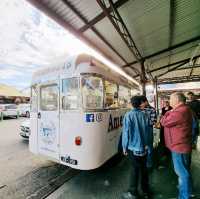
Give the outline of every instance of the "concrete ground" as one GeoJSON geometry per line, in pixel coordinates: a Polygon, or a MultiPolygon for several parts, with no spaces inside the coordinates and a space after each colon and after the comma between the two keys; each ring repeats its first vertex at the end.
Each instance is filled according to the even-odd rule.
{"type": "Polygon", "coordinates": [[[0,177],[0,186],[5,185],[7,185],[12,182],[33,170],[41,166],[42,166],[46,165],[47,161],[42,158],[37,158],[32,154],[29,152],[28,147],[28,140],[23,138],[19,135],[20,129],[20,124],[27,118],[22,118],[18,119],[7,119],[0,122],[0,177]]]}
{"type": "MultiPolygon", "coordinates": [[[[64,184],[61,188],[48,197],[48,199],[96,199],[120,199],[123,192],[127,190],[129,182],[129,177],[130,165],[128,160],[125,159],[117,165],[113,167],[105,167],[92,171],[84,171],[79,174],[69,181],[64,184]]],[[[171,162],[167,162],[169,163],[165,165],[167,167],[160,169],[155,169],[150,175],[150,182],[152,190],[154,194],[153,199],[175,199],[177,194],[177,178],[172,169],[171,162]]],[[[194,151],[193,156],[193,160],[192,169],[194,185],[194,192],[197,197],[195,198],[200,198],[200,154],[194,151]]]]}
{"type": "Polygon", "coordinates": [[[28,145],[28,140],[24,139],[19,135],[20,129],[20,123],[26,118],[21,118],[19,119],[7,119],[0,122],[0,199],[10,199],[41,198],[45,195],[52,191],[57,187],[64,183],[66,178],[71,177],[74,173],[67,167],[57,164],[51,162],[47,160],[43,157],[36,156],[29,152],[28,145]]]}

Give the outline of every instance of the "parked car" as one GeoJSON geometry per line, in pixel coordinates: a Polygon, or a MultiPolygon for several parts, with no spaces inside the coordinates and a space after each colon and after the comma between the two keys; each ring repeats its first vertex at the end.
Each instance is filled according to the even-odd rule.
{"type": "Polygon", "coordinates": [[[0,114],[3,114],[3,117],[16,117],[17,119],[18,113],[18,109],[16,104],[0,104],[0,114]]]}
{"type": "Polygon", "coordinates": [[[29,138],[30,132],[30,119],[26,119],[28,120],[23,121],[20,126],[20,135],[24,138],[29,138]]]}
{"type": "Polygon", "coordinates": [[[18,107],[19,114],[20,116],[24,116],[29,118],[30,116],[30,104],[19,104],[18,107]]]}

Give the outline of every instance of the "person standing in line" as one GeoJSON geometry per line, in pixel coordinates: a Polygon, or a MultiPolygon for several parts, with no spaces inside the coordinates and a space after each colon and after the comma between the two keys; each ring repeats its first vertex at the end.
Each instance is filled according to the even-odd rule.
{"type": "Polygon", "coordinates": [[[188,100],[187,104],[191,109],[193,113],[193,118],[192,139],[193,148],[196,149],[197,141],[199,134],[199,127],[200,111],[200,100],[199,102],[196,98],[195,100],[195,96],[193,92],[188,92],[187,97],[188,95],[189,102],[188,100]]]}
{"type": "MultiPolygon", "coordinates": [[[[160,127],[160,139],[159,146],[161,150],[161,156],[166,156],[170,153],[167,151],[169,151],[166,147],[164,136],[164,128],[161,124],[160,127]]],[[[167,112],[173,109],[172,108],[170,105],[170,104],[168,100],[165,100],[164,103],[164,107],[162,108],[161,117],[162,118],[165,114],[167,112]]]]}
{"type": "Polygon", "coordinates": [[[195,114],[198,120],[199,118],[200,120],[200,101],[197,100],[193,92],[188,92],[188,94],[187,94],[189,101],[188,99],[187,105],[189,105],[189,106],[195,114]]]}
{"type": "Polygon", "coordinates": [[[177,92],[170,95],[170,103],[173,108],[172,110],[167,112],[161,119],[161,123],[164,128],[164,132],[166,145],[169,149],[171,151],[174,169],[177,176],[178,176],[179,188],[179,194],[178,199],[190,199],[192,192],[192,180],[190,168],[191,163],[192,141],[192,112],[189,107],[185,104],[186,98],[183,93],[177,92]]]}
{"type": "Polygon", "coordinates": [[[147,96],[141,96],[141,100],[143,104],[144,103],[145,106],[144,111],[149,120],[149,126],[148,124],[149,131],[148,129],[149,134],[149,138],[150,142],[148,146],[147,163],[147,167],[149,170],[153,168],[153,139],[154,141],[153,134],[153,126],[156,124],[157,120],[157,116],[155,108],[151,106],[150,105],[146,97],[147,96]]]}
{"type": "Polygon", "coordinates": [[[141,174],[141,187],[143,192],[143,196],[145,199],[149,199],[150,197],[149,186],[148,171],[146,166],[147,148],[149,144],[147,130],[148,132],[148,122],[147,118],[142,110],[144,106],[141,101],[141,96],[135,96],[131,98],[131,103],[133,107],[133,109],[127,113],[124,117],[123,123],[122,142],[123,151],[124,155],[128,156],[131,162],[131,166],[132,168],[130,178],[130,188],[127,192],[122,195],[123,198],[130,199],[138,199],[139,196],[138,193],[139,178],[141,174]]]}
{"type": "Polygon", "coordinates": [[[166,112],[172,110],[172,106],[171,108],[170,104],[168,100],[165,100],[164,103],[164,105],[162,109],[161,115],[164,116],[166,112]]]}

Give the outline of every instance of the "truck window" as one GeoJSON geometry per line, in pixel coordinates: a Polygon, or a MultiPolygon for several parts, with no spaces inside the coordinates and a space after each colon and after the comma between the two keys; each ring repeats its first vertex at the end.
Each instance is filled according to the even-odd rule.
{"type": "Polygon", "coordinates": [[[119,107],[118,98],[119,97],[118,94],[118,88],[117,84],[113,83],[109,81],[105,80],[105,108],[109,109],[110,108],[117,108],[119,107]]]}
{"type": "Polygon", "coordinates": [[[58,106],[58,89],[57,84],[52,84],[54,85],[43,86],[41,87],[40,94],[40,109],[44,111],[53,111],[57,110],[58,106]]]}
{"type": "Polygon", "coordinates": [[[83,105],[84,108],[87,109],[103,109],[103,82],[101,78],[100,77],[92,76],[84,76],[81,81],[82,87],[83,105]]]}
{"type": "Polygon", "coordinates": [[[75,78],[71,78],[63,79],[62,82],[62,109],[65,110],[72,110],[79,109],[80,107],[80,93],[79,78],[73,77],[75,78]]]}
{"type": "Polygon", "coordinates": [[[120,107],[124,108],[127,107],[129,106],[127,105],[131,102],[130,101],[131,96],[130,89],[126,87],[120,85],[119,88],[119,103],[120,107]]]}

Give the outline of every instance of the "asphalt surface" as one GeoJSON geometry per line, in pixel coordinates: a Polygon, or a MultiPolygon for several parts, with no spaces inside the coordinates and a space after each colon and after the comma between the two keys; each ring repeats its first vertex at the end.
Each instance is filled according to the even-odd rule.
{"type": "MultiPolygon", "coordinates": [[[[130,171],[131,167],[130,163],[126,157],[123,159],[114,166],[101,168],[95,170],[89,171],[84,171],[79,174],[75,176],[69,181],[64,184],[58,189],[50,195],[47,199],[123,199],[122,194],[127,191],[129,187],[130,171]]],[[[174,172],[172,164],[170,159],[167,161],[163,159],[162,162],[163,167],[158,166],[153,169],[149,174],[150,186],[153,193],[151,199],[177,199],[178,191],[177,187],[178,185],[177,177],[174,172]]],[[[194,150],[193,155],[192,165],[193,187],[193,194],[195,195],[194,199],[200,199],[200,153],[194,150]]],[[[144,199],[141,196],[140,199],[144,199]]]]}
{"type": "Polygon", "coordinates": [[[26,119],[22,118],[19,119],[7,119],[1,122],[0,123],[0,199],[8,199],[39,198],[43,198],[56,189],[61,185],[68,179],[77,173],[73,170],[72,171],[67,167],[57,164],[47,160],[43,157],[36,156],[29,152],[28,147],[28,140],[23,138],[19,135],[20,127],[21,122],[26,119]]]}

